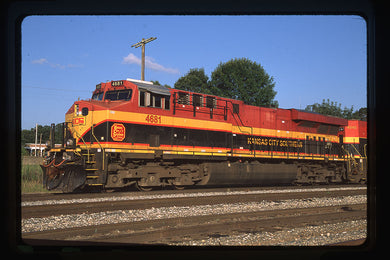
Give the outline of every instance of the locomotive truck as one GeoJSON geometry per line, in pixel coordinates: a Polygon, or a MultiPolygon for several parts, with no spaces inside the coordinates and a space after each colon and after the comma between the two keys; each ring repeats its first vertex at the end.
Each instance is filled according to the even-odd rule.
{"type": "Polygon", "coordinates": [[[48,155],[41,166],[44,173],[43,182],[47,189],[71,192],[94,186],[104,189],[111,189],[134,186],[141,190],[150,190],[154,188],[169,186],[179,189],[195,185],[274,184],[294,183],[299,184],[328,183],[353,183],[366,182],[367,174],[367,125],[366,121],[350,120],[317,114],[297,109],[283,109],[248,105],[239,100],[163,87],[150,82],[130,79],[105,82],[97,84],[91,99],[76,101],[65,114],[65,121],[62,125],[61,136],[62,142],[61,147],[54,147],[55,124],[51,124],[50,139],[48,143],[48,155]]]}

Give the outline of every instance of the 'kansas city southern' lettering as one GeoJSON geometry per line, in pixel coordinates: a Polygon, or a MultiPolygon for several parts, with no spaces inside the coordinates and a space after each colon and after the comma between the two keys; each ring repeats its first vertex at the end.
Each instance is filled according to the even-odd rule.
{"type": "Polygon", "coordinates": [[[303,147],[303,142],[298,140],[281,140],[272,138],[270,139],[259,137],[248,137],[247,139],[247,143],[250,144],[269,146],[291,147],[299,148],[303,147]]]}

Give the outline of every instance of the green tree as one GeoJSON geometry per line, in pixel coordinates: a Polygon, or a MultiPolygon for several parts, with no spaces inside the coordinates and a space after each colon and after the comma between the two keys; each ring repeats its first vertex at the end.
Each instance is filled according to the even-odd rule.
{"type": "Polygon", "coordinates": [[[326,102],[324,98],[321,104],[317,103],[313,104],[314,105],[309,105],[304,109],[307,111],[313,112],[325,115],[340,117],[343,117],[343,113],[341,108],[341,104],[339,104],[336,102],[331,101],[328,99],[327,98],[326,102]]]}
{"type": "Polygon", "coordinates": [[[278,102],[274,99],[277,93],[274,89],[275,85],[274,78],[267,74],[263,67],[257,63],[245,58],[236,58],[224,63],[220,63],[216,69],[211,73],[210,89],[212,90],[213,94],[229,98],[241,100],[250,105],[261,106],[271,106],[278,107],[278,102]]]}
{"type": "Polygon", "coordinates": [[[353,113],[352,116],[352,118],[357,119],[364,121],[367,121],[367,108],[365,107],[363,107],[353,113]]]}
{"type": "Polygon", "coordinates": [[[328,98],[327,100],[323,99],[321,104],[317,103],[310,105],[306,106],[305,110],[308,111],[317,113],[325,115],[334,116],[347,119],[353,119],[366,120],[367,116],[367,108],[362,108],[354,112],[353,106],[351,106],[351,108],[344,107],[344,109],[341,108],[341,104],[331,101],[328,98]]]}
{"type": "Polygon", "coordinates": [[[158,81],[157,80],[155,81],[152,80],[151,82],[155,85],[163,86],[164,87],[168,88],[172,88],[172,87],[166,84],[163,85],[158,81]]]}
{"type": "Polygon", "coordinates": [[[21,144],[24,146],[25,143],[34,143],[35,141],[35,128],[33,128],[30,130],[25,129],[21,131],[21,144]],[[34,129],[34,131],[31,130],[34,129]]]}
{"type": "Polygon", "coordinates": [[[190,71],[185,75],[177,80],[174,86],[177,89],[194,92],[208,94],[215,94],[209,87],[209,79],[205,72],[203,68],[197,69],[199,68],[193,68],[195,69],[190,69],[190,71]]]}
{"type": "MultiPolygon", "coordinates": [[[[21,145],[23,146],[27,143],[35,143],[35,134],[36,130],[35,127],[29,130],[25,129],[21,131],[21,145]]],[[[41,126],[43,125],[38,125],[38,131],[37,142],[39,143],[40,139],[40,135],[42,134],[42,138],[41,142],[44,144],[48,139],[49,141],[50,133],[50,127],[49,125],[41,126]]],[[[62,128],[61,124],[57,124],[55,127],[55,143],[59,144],[60,143],[62,142],[61,138],[62,132],[62,128]]]]}

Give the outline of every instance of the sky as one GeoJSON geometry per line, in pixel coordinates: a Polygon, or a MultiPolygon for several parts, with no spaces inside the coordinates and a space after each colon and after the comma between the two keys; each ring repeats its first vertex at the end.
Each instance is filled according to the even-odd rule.
{"type": "Polygon", "coordinates": [[[63,122],[67,111],[77,99],[89,99],[97,83],[115,80],[122,80],[128,78],[141,79],[141,48],[130,47],[144,38],[158,37],[146,45],[145,72],[145,81],[157,80],[162,84],[167,84],[173,87],[176,81],[194,68],[204,68],[206,75],[210,78],[213,70],[222,62],[226,62],[234,58],[247,58],[260,64],[270,76],[274,77],[276,96],[280,108],[297,108],[303,109],[308,105],[319,103],[326,98],[349,108],[353,106],[355,110],[367,106],[367,38],[366,23],[364,19],[356,15],[345,16],[201,16],[27,16],[22,23],[22,54],[22,101],[22,129],[34,128],[35,124],[46,125],[63,122]]]}

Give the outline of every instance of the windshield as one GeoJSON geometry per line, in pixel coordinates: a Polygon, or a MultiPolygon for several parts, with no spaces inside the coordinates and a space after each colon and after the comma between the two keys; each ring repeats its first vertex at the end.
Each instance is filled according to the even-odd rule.
{"type": "Polygon", "coordinates": [[[93,100],[101,101],[103,98],[103,92],[99,93],[97,93],[93,94],[92,99],[93,100]]]}
{"type": "Polygon", "coordinates": [[[130,100],[132,96],[132,91],[131,89],[127,89],[125,90],[107,91],[105,95],[105,100],[130,100]]]}

